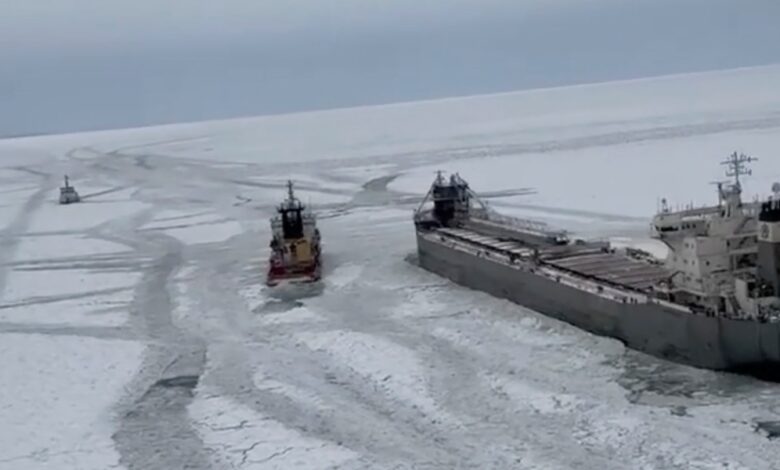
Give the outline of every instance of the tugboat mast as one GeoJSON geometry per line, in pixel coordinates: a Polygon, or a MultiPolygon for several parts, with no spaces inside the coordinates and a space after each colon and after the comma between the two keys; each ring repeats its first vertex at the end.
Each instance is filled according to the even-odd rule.
{"type": "Polygon", "coordinates": [[[293,182],[290,180],[289,179],[287,183],[288,193],[288,198],[290,201],[294,201],[295,199],[293,187],[293,182]]]}

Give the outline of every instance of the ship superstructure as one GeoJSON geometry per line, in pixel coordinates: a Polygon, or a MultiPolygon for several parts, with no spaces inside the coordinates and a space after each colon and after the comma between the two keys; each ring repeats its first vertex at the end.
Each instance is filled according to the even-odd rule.
{"type": "Polygon", "coordinates": [[[757,373],[780,373],[780,263],[780,197],[761,203],[743,203],[740,177],[748,172],[746,165],[754,159],[734,154],[726,163],[735,182],[718,186],[719,205],[673,212],[665,205],[652,221],[656,236],[670,247],[667,260],[658,260],[639,250],[613,248],[608,242],[578,240],[543,223],[502,216],[483,203],[458,174],[446,178],[439,173],[414,216],[420,265],[456,282],[510,300],[595,333],[620,339],[631,348],[683,363],[715,369],[750,369],[757,373]]]}
{"type": "Polygon", "coordinates": [[[317,226],[316,217],[295,195],[292,181],[288,181],[287,188],[288,192],[287,197],[277,208],[277,214],[271,220],[272,239],[270,243],[271,251],[267,279],[267,285],[275,286],[283,282],[311,282],[319,280],[321,271],[321,261],[320,254],[321,246],[320,233],[317,226]]]}
{"type": "MultiPolygon", "coordinates": [[[[765,266],[776,262],[766,239],[761,237],[759,227],[769,230],[777,201],[777,193],[764,203],[743,201],[740,177],[751,172],[746,166],[757,159],[734,152],[723,164],[728,166],[727,175],[733,177],[733,182],[718,183],[718,205],[672,212],[665,203],[653,220],[654,235],[670,248],[666,263],[673,274],[667,293],[670,300],[711,315],[771,321],[780,321],[780,311],[772,308],[778,301],[777,294],[769,295],[763,285],[773,283],[765,266]]],[[[780,277],[780,271],[773,276],[780,277]]]]}

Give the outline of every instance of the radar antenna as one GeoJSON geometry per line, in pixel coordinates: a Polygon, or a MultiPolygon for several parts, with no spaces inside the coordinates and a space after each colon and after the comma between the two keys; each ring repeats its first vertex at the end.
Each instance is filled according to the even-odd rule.
{"type": "Polygon", "coordinates": [[[734,185],[736,189],[741,189],[740,176],[747,175],[752,175],[752,171],[746,165],[759,159],[741,153],[733,152],[728,159],[720,163],[727,166],[726,176],[730,177],[734,177],[735,184],[734,185]]]}

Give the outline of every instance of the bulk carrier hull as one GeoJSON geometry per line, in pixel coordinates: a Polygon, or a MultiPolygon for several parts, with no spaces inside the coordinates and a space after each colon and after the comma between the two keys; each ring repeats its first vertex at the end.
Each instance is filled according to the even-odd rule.
{"type": "Polygon", "coordinates": [[[780,324],[739,320],[693,313],[683,307],[662,301],[627,302],[593,292],[549,275],[543,275],[526,265],[517,265],[499,257],[485,256],[467,246],[451,243],[434,231],[418,229],[416,234],[419,262],[422,268],[447,278],[460,285],[506,299],[545,315],[568,323],[595,334],[620,340],[628,347],[651,355],[687,365],[716,370],[728,370],[776,378],[780,367],[780,324]]]}

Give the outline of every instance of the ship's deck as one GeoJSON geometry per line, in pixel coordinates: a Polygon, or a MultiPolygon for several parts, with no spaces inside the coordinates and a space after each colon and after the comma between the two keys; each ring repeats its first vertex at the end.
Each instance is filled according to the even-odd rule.
{"type": "Polygon", "coordinates": [[[669,277],[669,272],[662,267],[630,258],[620,254],[608,252],[602,253],[575,254],[559,258],[544,260],[545,263],[567,271],[608,282],[622,285],[640,290],[648,289],[660,281],[669,277]]]}
{"type": "Polygon", "coordinates": [[[451,239],[503,254],[510,258],[531,259],[537,253],[540,264],[598,281],[642,291],[648,289],[661,280],[669,278],[670,272],[663,267],[631,258],[621,254],[603,250],[601,246],[595,244],[556,246],[528,246],[516,241],[510,241],[464,229],[442,228],[436,232],[451,239]]]}

